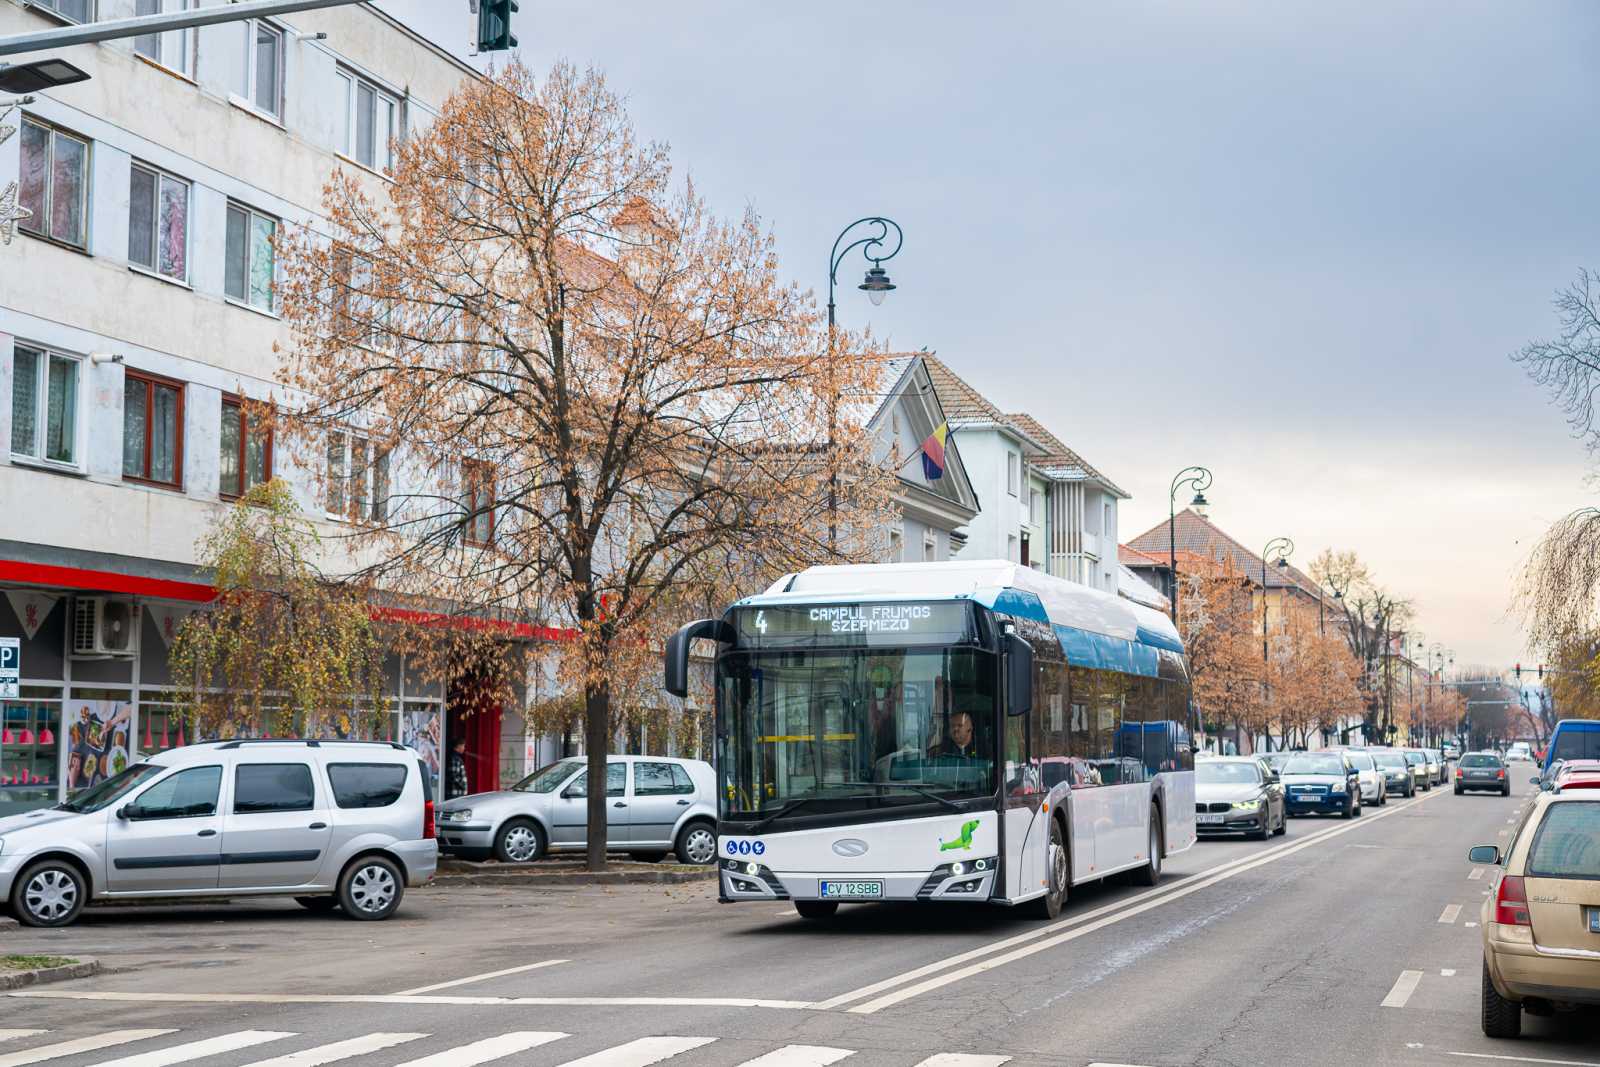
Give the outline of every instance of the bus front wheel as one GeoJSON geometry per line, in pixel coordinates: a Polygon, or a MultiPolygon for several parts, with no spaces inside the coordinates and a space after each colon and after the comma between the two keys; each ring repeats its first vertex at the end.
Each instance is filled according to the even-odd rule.
{"type": "Polygon", "coordinates": [[[832,917],[837,913],[839,905],[837,901],[807,900],[795,900],[794,906],[797,913],[802,917],[809,919],[823,919],[832,917]]]}
{"type": "Polygon", "coordinates": [[[1060,823],[1056,818],[1050,818],[1046,863],[1049,882],[1046,894],[1031,903],[1036,917],[1052,921],[1059,916],[1065,900],[1069,875],[1068,855],[1060,823]]]}

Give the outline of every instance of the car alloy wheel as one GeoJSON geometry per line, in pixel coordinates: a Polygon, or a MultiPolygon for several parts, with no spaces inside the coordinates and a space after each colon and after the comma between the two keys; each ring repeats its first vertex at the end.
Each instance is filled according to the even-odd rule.
{"type": "Polygon", "coordinates": [[[533,859],[538,849],[538,840],[534,831],[526,824],[518,824],[509,829],[504,836],[504,851],[513,862],[527,862],[533,859]]]}
{"type": "Polygon", "coordinates": [[[357,870],[351,880],[349,896],[359,910],[368,914],[380,914],[391,906],[396,896],[397,886],[392,870],[386,865],[370,863],[357,870]]]}
{"type": "Polygon", "coordinates": [[[709,864],[716,855],[716,841],[714,833],[702,823],[689,827],[685,835],[683,845],[683,853],[690,863],[697,865],[709,864]]]}
{"type": "Polygon", "coordinates": [[[29,915],[43,925],[53,925],[61,922],[76,909],[79,898],[79,884],[65,871],[56,867],[48,867],[34,874],[25,885],[22,895],[22,903],[29,915]]]}

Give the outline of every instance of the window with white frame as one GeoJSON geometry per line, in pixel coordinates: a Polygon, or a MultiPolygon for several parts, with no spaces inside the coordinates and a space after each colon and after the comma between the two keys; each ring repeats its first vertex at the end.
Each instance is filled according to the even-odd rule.
{"type": "Polygon", "coordinates": [[[344,96],[344,116],[339,151],[364,166],[376,170],[392,170],[394,143],[404,136],[404,114],[401,97],[348,70],[339,70],[344,96]]]}
{"type": "Polygon", "coordinates": [[[1044,505],[1045,493],[1030,484],[1029,495],[1029,511],[1031,524],[1038,526],[1044,525],[1044,505]]]}
{"type": "Polygon", "coordinates": [[[12,411],[11,452],[16,457],[69,466],[79,466],[76,444],[82,361],[77,357],[18,342],[14,347],[12,411]]]}
{"type": "MultiPolygon", "coordinates": [[[[134,38],[134,48],[136,53],[186,77],[192,77],[194,68],[194,30],[186,28],[162,33],[145,34],[134,38]]],[[[141,16],[179,13],[198,7],[198,0],[137,0],[135,14],[141,16]]]]}
{"type": "Polygon", "coordinates": [[[902,529],[892,527],[889,532],[889,540],[888,561],[893,563],[902,562],[904,558],[903,537],[902,529]]]}
{"type": "Polygon", "coordinates": [[[923,561],[928,562],[936,561],[937,553],[937,543],[935,534],[930,528],[923,532],[922,555],[923,561]]]}
{"type": "Polygon", "coordinates": [[[187,281],[187,250],[190,186],[188,182],[136,161],[131,168],[130,188],[129,263],[178,281],[187,281]]]}
{"type": "Polygon", "coordinates": [[[1007,469],[1007,492],[1014,497],[1019,496],[1020,460],[1018,454],[1008,451],[1006,455],[1007,469]]]}
{"type": "Polygon", "coordinates": [[[380,450],[366,436],[350,431],[335,431],[328,434],[327,511],[330,516],[354,521],[382,523],[387,520],[389,495],[389,454],[380,450]]]}
{"type": "Polygon", "coordinates": [[[1019,538],[1015,535],[1007,535],[1007,559],[1011,562],[1018,562],[1020,558],[1019,538]]]}
{"type": "Polygon", "coordinates": [[[1109,537],[1113,532],[1114,523],[1113,519],[1112,504],[1108,501],[1103,501],[1102,506],[1102,534],[1109,537]]]}
{"type": "Polygon", "coordinates": [[[227,207],[225,246],[225,293],[233,300],[267,311],[272,311],[275,279],[275,260],[272,242],[277,226],[277,219],[231,201],[227,207]]]}
{"type": "Polygon", "coordinates": [[[19,205],[32,213],[18,224],[24,231],[81,248],[87,247],[87,201],[89,185],[89,141],[24,115],[21,123],[19,205]]]}
{"type": "Polygon", "coordinates": [[[94,0],[31,0],[31,5],[51,12],[66,20],[81,23],[94,21],[95,7],[94,0]]]}
{"type": "Polygon", "coordinates": [[[241,84],[237,88],[239,95],[254,109],[279,119],[282,113],[284,70],[285,35],[283,30],[262,19],[250,19],[243,22],[244,61],[241,84]]]}

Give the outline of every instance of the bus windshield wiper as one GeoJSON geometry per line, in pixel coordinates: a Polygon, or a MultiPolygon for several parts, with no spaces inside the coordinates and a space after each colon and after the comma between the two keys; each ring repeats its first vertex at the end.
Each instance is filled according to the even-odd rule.
{"type": "Polygon", "coordinates": [[[962,812],[966,810],[946,797],[937,794],[921,786],[912,783],[896,782],[844,782],[839,784],[851,787],[870,788],[894,788],[911,790],[956,812],[962,812]]]}

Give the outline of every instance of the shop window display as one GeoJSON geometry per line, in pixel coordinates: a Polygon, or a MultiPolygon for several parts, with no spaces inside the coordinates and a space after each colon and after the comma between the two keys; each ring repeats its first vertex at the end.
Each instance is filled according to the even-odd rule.
{"type": "Polygon", "coordinates": [[[0,702],[0,817],[56,804],[59,783],[60,749],[60,691],[52,688],[23,686],[20,700],[0,702]]]}

